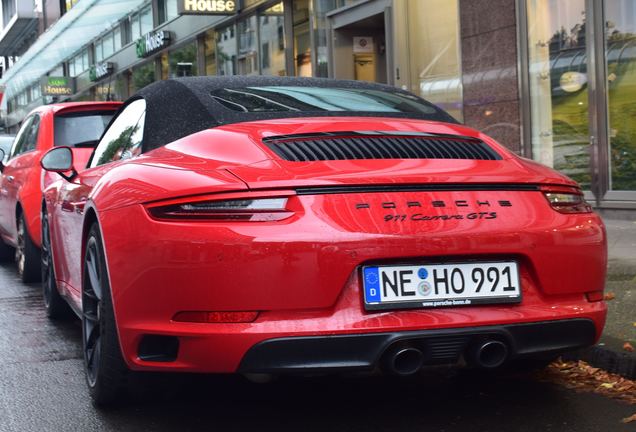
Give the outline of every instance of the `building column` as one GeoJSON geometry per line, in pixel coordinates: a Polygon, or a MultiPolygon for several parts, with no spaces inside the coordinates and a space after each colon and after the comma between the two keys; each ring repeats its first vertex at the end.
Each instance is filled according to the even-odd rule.
{"type": "Polygon", "coordinates": [[[520,100],[519,95],[517,66],[518,62],[515,0],[460,0],[459,5],[463,97],[464,105],[463,112],[465,124],[484,132],[515,152],[521,152],[520,100]]]}

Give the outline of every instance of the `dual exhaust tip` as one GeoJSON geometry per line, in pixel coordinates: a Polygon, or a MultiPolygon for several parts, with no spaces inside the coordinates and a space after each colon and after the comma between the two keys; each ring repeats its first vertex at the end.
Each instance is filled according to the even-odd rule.
{"type": "MultiPolygon", "coordinates": [[[[401,345],[391,349],[384,355],[384,366],[387,371],[395,375],[404,376],[412,375],[416,373],[423,367],[427,357],[421,349],[415,346],[405,345],[401,345]]],[[[479,367],[488,369],[500,367],[508,358],[509,352],[507,345],[502,341],[491,339],[476,343],[469,347],[467,353],[467,360],[472,364],[479,367]]]]}

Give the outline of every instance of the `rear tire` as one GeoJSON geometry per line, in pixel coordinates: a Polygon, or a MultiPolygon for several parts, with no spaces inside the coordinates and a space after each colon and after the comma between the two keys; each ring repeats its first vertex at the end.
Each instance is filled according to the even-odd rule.
{"type": "Polygon", "coordinates": [[[43,211],[41,216],[42,224],[41,272],[41,278],[42,282],[44,303],[47,316],[51,319],[55,320],[62,319],[68,319],[73,315],[69,306],[59,293],[56,280],[53,263],[48,220],[46,211],[43,211]]]}
{"type": "Polygon", "coordinates": [[[88,235],[84,260],[82,295],[82,332],[85,372],[91,398],[96,406],[105,406],[112,405],[126,388],[129,371],[124,361],[119,342],[115,320],[108,276],[101,237],[98,225],[94,224],[91,228],[88,235]]]}
{"type": "Polygon", "coordinates": [[[15,260],[20,278],[24,283],[39,282],[41,277],[40,258],[40,250],[33,242],[28,231],[24,216],[21,212],[17,221],[18,232],[17,245],[15,251],[15,260]]]}

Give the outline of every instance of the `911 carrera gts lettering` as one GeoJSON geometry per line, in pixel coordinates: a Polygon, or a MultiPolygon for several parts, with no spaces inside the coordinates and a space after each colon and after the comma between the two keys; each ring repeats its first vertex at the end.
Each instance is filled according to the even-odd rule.
{"type": "Polygon", "coordinates": [[[426,215],[419,213],[414,214],[410,216],[405,214],[393,215],[385,215],[383,219],[387,222],[391,221],[396,222],[402,222],[407,220],[416,221],[446,220],[454,219],[459,220],[468,219],[472,220],[477,219],[497,219],[497,212],[473,212],[465,215],[456,214],[452,215],[426,215]]]}
{"type": "MultiPolygon", "coordinates": [[[[466,200],[459,200],[451,201],[448,205],[445,201],[439,200],[434,200],[430,202],[430,207],[437,208],[444,208],[448,206],[463,207],[469,207],[470,203],[466,200]]],[[[491,202],[487,200],[486,201],[476,200],[473,204],[477,207],[492,207],[496,204],[500,207],[512,207],[512,203],[508,200],[499,200],[491,202]]],[[[427,204],[420,201],[407,201],[405,204],[407,208],[417,207],[418,208],[427,207],[427,204]]],[[[394,202],[381,202],[381,208],[386,209],[397,209],[399,205],[394,202]]],[[[355,206],[356,209],[370,209],[371,205],[368,203],[357,203],[355,206]]]]}

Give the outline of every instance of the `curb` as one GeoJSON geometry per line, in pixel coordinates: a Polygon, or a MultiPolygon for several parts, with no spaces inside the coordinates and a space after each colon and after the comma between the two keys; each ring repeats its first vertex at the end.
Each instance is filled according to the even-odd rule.
{"type": "Polygon", "coordinates": [[[636,353],[618,352],[603,345],[595,345],[591,347],[578,350],[567,354],[562,357],[566,360],[582,360],[594,367],[600,368],[608,372],[620,375],[628,379],[632,380],[636,379],[636,353]]]}

